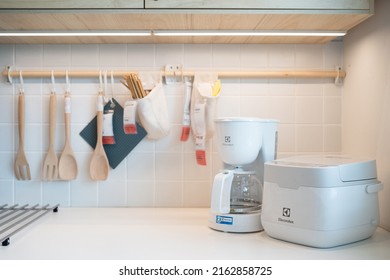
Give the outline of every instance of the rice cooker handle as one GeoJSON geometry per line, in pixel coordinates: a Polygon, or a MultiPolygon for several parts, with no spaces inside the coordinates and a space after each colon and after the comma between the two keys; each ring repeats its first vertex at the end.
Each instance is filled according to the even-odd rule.
{"type": "Polygon", "coordinates": [[[214,179],[212,192],[211,205],[211,209],[216,212],[218,212],[222,214],[226,214],[230,212],[230,202],[231,186],[233,181],[234,173],[231,171],[226,171],[217,174],[214,179]]]}
{"type": "Polygon", "coordinates": [[[368,194],[375,193],[376,193],[382,190],[383,188],[383,184],[384,183],[380,182],[379,183],[371,185],[367,185],[366,187],[366,191],[368,194]]]}

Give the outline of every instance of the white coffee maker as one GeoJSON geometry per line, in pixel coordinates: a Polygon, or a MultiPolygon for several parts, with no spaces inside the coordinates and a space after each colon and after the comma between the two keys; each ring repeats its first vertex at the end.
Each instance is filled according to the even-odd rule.
{"type": "Polygon", "coordinates": [[[220,118],[215,121],[216,145],[220,156],[224,164],[224,170],[216,175],[214,179],[211,197],[211,206],[209,218],[209,227],[216,230],[227,232],[254,232],[263,230],[261,219],[262,192],[264,180],[264,163],[276,159],[277,137],[277,131],[278,121],[274,120],[253,118],[220,118]]]}

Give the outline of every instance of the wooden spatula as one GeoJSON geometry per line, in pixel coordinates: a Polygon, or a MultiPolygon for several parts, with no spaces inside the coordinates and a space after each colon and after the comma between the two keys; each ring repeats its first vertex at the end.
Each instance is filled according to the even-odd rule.
{"type": "Polygon", "coordinates": [[[109,170],[109,164],[103,145],[102,139],[103,119],[103,94],[99,93],[98,97],[97,112],[97,140],[95,148],[90,164],[90,175],[91,179],[97,181],[101,180],[105,180],[108,178],[109,170]]]}
{"type": "Polygon", "coordinates": [[[60,179],[65,180],[72,180],[76,179],[78,172],[78,167],[76,159],[71,146],[70,135],[71,110],[71,101],[69,92],[65,92],[65,104],[64,108],[65,112],[65,145],[59,160],[59,175],[60,179]]]}

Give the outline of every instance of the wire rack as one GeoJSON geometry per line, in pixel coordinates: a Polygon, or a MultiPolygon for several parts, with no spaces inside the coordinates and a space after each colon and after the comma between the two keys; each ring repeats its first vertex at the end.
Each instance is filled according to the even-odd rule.
{"type": "Polygon", "coordinates": [[[28,204],[21,206],[17,204],[11,206],[5,205],[0,206],[0,242],[2,246],[7,246],[10,244],[10,240],[11,236],[12,236],[47,214],[51,212],[58,212],[59,204],[52,206],[48,204],[39,208],[39,204],[31,206],[28,204]]]}

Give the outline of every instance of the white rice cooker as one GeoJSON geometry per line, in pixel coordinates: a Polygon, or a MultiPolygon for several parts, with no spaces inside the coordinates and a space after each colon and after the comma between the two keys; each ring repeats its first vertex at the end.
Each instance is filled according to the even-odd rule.
{"type": "Polygon", "coordinates": [[[314,247],[327,248],[346,244],[369,238],[377,228],[379,221],[378,192],[383,188],[383,184],[377,180],[376,165],[375,160],[365,160],[342,156],[298,156],[265,163],[265,170],[262,213],[261,219],[265,232],[270,236],[282,240],[314,247]]]}

